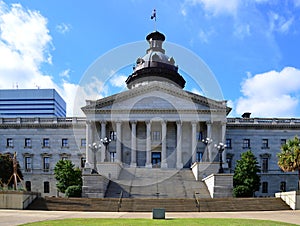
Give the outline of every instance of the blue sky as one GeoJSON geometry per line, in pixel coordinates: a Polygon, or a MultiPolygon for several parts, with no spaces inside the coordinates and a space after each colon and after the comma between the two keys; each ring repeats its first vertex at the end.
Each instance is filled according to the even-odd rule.
{"type": "MultiPolygon", "coordinates": [[[[141,0],[122,1],[112,0],[108,1],[88,0],[84,1],[32,0],[7,1],[0,0],[0,89],[23,88],[56,88],[68,103],[68,115],[77,115],[78,111],[73,110],[74,105],[82,107],[85,98],[90,99],[100,98],[124,89],[123,79],[130,75],[132,65],[125,65],[121,70],[107,71],[107,75],[114,75],[109,80],[104,76],[96,78],[89,86],[89,90],[83,89],[81,85],[87,70],[95,60],[103,59],[113,50],[139,42],[147,48],[145,36],[154,30],[154,24],[150,17],[153,9],[157,9],[157,29],[166,35],[166,40],[196,54],[212,71],[222,90],[223,96],[233,108],[231,116],[239,116],[246,111],[252,112],[252,117],[300,117],[300,0],[226,0],[145,1],[141,0]],[[82,99],[74,104],[74,93],[80,93],[82,99]]],[[[134,63],[136,58],[145,54],[145,49],[139,53],[141,48],[137,48],[135,58],[130,58],[126,61],[134,63]]],[[[202,93],[201,88],[187,85],[186,90],[202,93]]],[[[127,54],[116,51],[116,60],[126,58],[127,54]]],[[[181,56],[172,55],[176,61],[181,56]]],[[[187,84],[192,84],[187,77],[187,84]]]]}

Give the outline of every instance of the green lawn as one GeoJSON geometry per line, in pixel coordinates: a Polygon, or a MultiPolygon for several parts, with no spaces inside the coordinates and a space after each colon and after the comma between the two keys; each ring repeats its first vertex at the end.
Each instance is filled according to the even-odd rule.
{"type": "Polygon", "coordinates": [[[117,225],[126,226],[157,225],[158,226],[162,225],[183,226],[194,226],[198,225],[223,226],[274,226],[293,225],[293,224],[271,221],[260,220],[240,219],[214,219],[202,218],[192,219],[188,218],[172,219],[161,220],[143,219],[105,219],[97,218],[99,219],[91,218],[86,218],[84,219],[81,218],[77,219],[70,219],[47,221],[25,224],[23,225],[30,226],[35,226],[39,225],[46,226],[58,225],[69,226],[76,226],[97,225],[105,226],[109,225],[113,226],[117,225]]]}

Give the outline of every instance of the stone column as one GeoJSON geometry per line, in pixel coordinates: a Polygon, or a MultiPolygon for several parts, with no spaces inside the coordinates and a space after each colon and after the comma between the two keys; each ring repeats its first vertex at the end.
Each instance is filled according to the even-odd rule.
{"type": "Polygon", "coordinates": [[[182,157],[182,122],[178,121],[176,122],[177,126],[177,156],[176,167],[179,169],[183,168],[182,157]]]}
{"type": "MultiPolygon", "coordinates": [[[[101,139],[105,138],[106,136],[106,123],[105,121],[101,121],[101,139]]],[[[105,146],[102,144],[101,145],[101,162],[104,162],[105,158],[106,150],[105,146]]]]}
{"type": "Polygon", "coordinates": [[[166,121],[162,121],[161,123],[162,127],[162,135],[161,139],[162,145],[162,157],[161,168],[165,168],[169,167],[167,165],[167,160],[166,145],[167,139],[166,141],[167,131],[167,123],[166,121]]]}
{"type": "MultiPolygon", "coordinates": [[[[221,139],[223,144],[226,144],[226,137],[225,139],[226,133],[226,122],[221,122],[222,129],[222,133],[221,137],[222,137],[221,139]]],[[[225,148],[222,154],[223,163],[226,163],[226,148],[225,148]]]]}
{"type": "Polygon", "coordinates": [[[136,159],[136,144],[137,146],[136,141],[137,143],[136,138],[136,127],[137,123],[136,121],[132,121],[131,124],[131,162],[130,166],[132,167],[136,167],[137,166],[136,159]]]}
{"type": "Polygon", "coordinates": [[[146,168],[150,168],[152,167],[151,160],[151,123],[152,122],[148,121],[146,123],[146,168]]]}
{"type": "Polygon", "coordinates": [[[86,159],[85,168],[90,168],[92,167],[91,163],[92,164],[93,155],[92,151],[89,147],[89,144],[92,144],[93,140],[92,141],[93,134],[92,136],[91,121],[87,120],[86,123],[86,159]]]}
{"type": "Polygon", "coordinates": [[[191,152],[192,154],[192,164],[196,162],[197,145],[197,122],[195,121],[193,121],[191,122],[192,126],[192,142],[191,140],[192,148],[191,152]]]}
{"type": "MultiPolygon", "coordinates": [[[[212,143],[213,142],[207,144],[207,155],[208,159],[207,160],[208,162],[212,162],[214,160],[212,150],[212,143]]],[[[213,139],[212,138],[212,130],[211,132],[212,128],[211,130],[212,123],[211,121],[207,121],[206,123],[207,127],[207,138],[213,139]]]]}
{"type": "Polygon", "coordinates": [[[122,125],[121,121],[117,121],[116,124],[116,131],[117,135],[116,142],[116,160],[117,162],[121,162],[122,158],[121,155],[121,151],[122,135],[122,127],[121,127],[122,125]]]}

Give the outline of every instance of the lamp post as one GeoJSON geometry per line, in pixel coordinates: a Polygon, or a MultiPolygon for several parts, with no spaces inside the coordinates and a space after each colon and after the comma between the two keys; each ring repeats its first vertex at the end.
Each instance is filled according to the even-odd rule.
{"type": "Polygon", "coordinates": [[[219,172],[217,173],[224,173],[223,166],[222,167],[223,163],[222,154],[226,147],[227,146],[223,143],[221,142],[217,145],[216,143],[215,146],[217,148],[219,155],[219,172]]]}
{"type": "Polygon", "coordinates": [[[102,139],[101,140],[101,141],[105,147],[105,155],[104,162],[108,162],[108,146],[111,141],[111,139],[109,139],[106,137],[102,139]]]}
{"type": "Polygon", "coordinates": [[[97,169],[97,162],[96,153],[101,146],[100,144],[92,143],[94,144],[89,144],[89,148],[92,150],[94,158],[94,166],[91,172],[91,174],[98,174],[97,169]]]}
{"type": "MultiPolygon", "coordinates": [[[[207,137],[208,138],[202,139],[202,143],[204,143],[206,147],[213,141],[211,138],[207,137]]],[[[210,162],[209,161],[209,152],[207,148],[206,161],[210,162]]]]}

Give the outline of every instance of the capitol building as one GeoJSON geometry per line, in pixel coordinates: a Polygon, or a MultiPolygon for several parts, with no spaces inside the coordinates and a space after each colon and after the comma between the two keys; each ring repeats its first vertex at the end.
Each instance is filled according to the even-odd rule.
{"type": "MultiPolygon", "coordinates": [[[[42,192],[42,196],[59,196],[53,170],[57,161],[61,159],[69,159],[83,171],[83,196],[88,197],[106,197],[109,181],[118,182],[125,171],[132,172],[142,169],[149,175],[156,170],[171,174],[176,171],[186,171],[194,175],[195,183],[201,183],[211,175],[223,174],[231,179],[236,164],[244,151],[251,150],[256,157],[261,169],[261,189],[254,194],[258,196],[274,196],[275,192],[296,190],[298,181],[297,172],[283,172],[277,164],[277,154],[282,144],[300,133],[300,119],[290,118],[253,118],[249,112],[240,117],[234,118],[228,117],[231,109],[225,100],[216,100],[185,90],[186,80],[179,72],[179,67],[176,63],[176,56],[170,58],[163,46],[165,35],[155,30],[146,37],[149,46],[144,56],[137,58],[132,74],[125,80],[128,90],[97,100],[87,100],[86,105],[81,108],[86,117],[79,118],[62,116],[65,106],[62,99],[55,91],[51,92],[50,99],[44,92],[45,100],[38,98],[44,90],[27,90],[27,92],[38,92],[26,100],[26,93],[10,100],[6,95],[12,90],[1,90],[0,95],[0,153],[16,153],[24,178],[24,183],[27,190],[42,192]],[[103,184],[101,196],[93,194],[93,186],[99,183],[103,184]],[[16,104],[21,97],[25,98],[20,105],[16,104]],[[48,104],[48,108],[43,109],[38,107],[48,104]],[[34,97],[42,102],[34,102],[34,97]],[[53,111],[45,113],[50,107],[53,111]],[[35,115],[29,115],[33,110],[35,115]],[[5,108],[18,105],[9,109],[5,108]],[[60,114],[56,114],[55,108],[60,114]]],[[[14,92],[26,92],[23,90],[14,90],[14,92]]]]}

